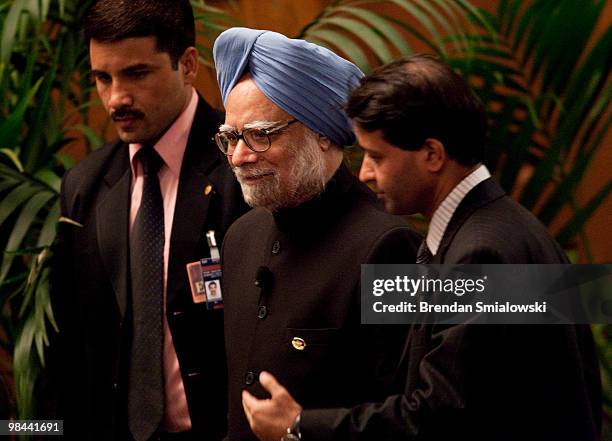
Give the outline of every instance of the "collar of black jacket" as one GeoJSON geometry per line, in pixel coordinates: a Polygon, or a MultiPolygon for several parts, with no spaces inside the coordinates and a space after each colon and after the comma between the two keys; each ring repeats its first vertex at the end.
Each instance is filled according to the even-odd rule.
{"type": "Polygon", "coordinates": [[[285,230],[293,228],[301,228],[310,226],[314,227],[325,223],[334,210],[340,197],[357,181],[345,164],[341,164],[333,176],[327,183],[324,190],[316,196],[296,207],[288,208],[281,208],[273,213],[274,219],[279,230],[285,230]]]}

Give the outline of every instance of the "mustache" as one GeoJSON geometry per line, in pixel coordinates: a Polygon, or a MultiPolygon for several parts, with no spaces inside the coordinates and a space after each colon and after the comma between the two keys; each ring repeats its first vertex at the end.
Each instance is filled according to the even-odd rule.
{"type": "Polygon", "coordinates": [[[144,113],[138,110],[127,107],[121,107],[121,108],[114,110],[110,112],[110,118],[115,121],[125,118],[129,118],[140,119],[144,118],[144,113]]]}
{"type": "Polygon", "coordinates": [[[276,170],[272,168],[268,168],[255,166],[241,166],[239,167],[233,167],[233,171],[238,179],[242,179],[262,176],[265,175],[276,175],[276,170]]]}

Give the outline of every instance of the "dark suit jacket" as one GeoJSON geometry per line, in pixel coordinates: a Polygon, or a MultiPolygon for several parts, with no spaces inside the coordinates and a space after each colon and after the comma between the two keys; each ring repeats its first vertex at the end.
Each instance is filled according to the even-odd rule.
{"type": "MultiPolygon", "coordinates": [[[[302,419],[302,432],[304,441],[337,439],[348,440],[550,440],[594,441],[599,437],[601,415],[601,402],[598,366],[589,326],[457,325],[453,326],[413,325],[405,349],[402,366],[406,379],[404,394],[389,397],[379,404],[365,404],[351,409],[305,410],[302,419]]],[[[508,197],[494,181],[489,179],[472,189],[460,204],[449,223],[433,263],[563,263],[568,262],[561,249],[550,237],[544,227],[532,214],[508,197]]]]}
{"type": "Polygon", "coordinates": [[[258,397],[266,396],[257,379],[262,369],[271,372],[303,406],[310,408],[352,405],[368,400],[380,399],[393,392],[391,381],[405,340],[406,328],[398,326],[360,326],[360,265],[366,263],[385,263],[414,260],[420,238],[401,219],[384,213],[376,204],[375,196],[342,166],[321,195],[297,207],[273,214],[264,209],[255,209],[240,218],[228,231],[222,256],[224,268],[223,289],[226,301],[225,331],[229,374],[229,440],[256,439],[250,429],[241,405],[241,391],[245,388],[258,397]],[[293,344],[296,337],[306,342],[302,350],[293,344]]]}
{"type": "MultiPolygon", "coordinates": [[[[131,338],[128,239],[131,176],[127,144],[115,142],[94,152],[66,174],[61,193],[62,215],[83,225],[62,224],[56,251],[53,303],[60,329],[58,339],[51,347],[49,372],[43,390],[57,389],[58,395],[55,412],[65,420],[65,432],[69,438],[109,440],[125,430],[126,390],[125,386],[126,358],[131,338]]],[[[226,423],[226,372],[223,337],[223,310],[208,311],[204,303],[193,304],[185,265],[210,255],[205,233],[214,229],[220,242],[230,224],[246,210],[239,187],[227,162],[212,140],[221,117],[200,98],[182,164],[171,237],[167,287],[167,316],[179,361],[194,431],[205,434],[206,439],[220,439],[224,434],[226,423]],[[213,190],[207,195],[204,190],[209,184],[213,190]]]]}

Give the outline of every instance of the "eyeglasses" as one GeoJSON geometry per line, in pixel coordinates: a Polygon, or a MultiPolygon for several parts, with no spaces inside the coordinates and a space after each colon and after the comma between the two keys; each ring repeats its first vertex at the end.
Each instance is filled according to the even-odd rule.
{"type": "Polygon", "coordinates": [[[240,139],[243,139],[248,148],[252,151],[258,153],[267,151],[271,146],[270,135],[298,121],[297,119],[293,119],[271,129],[251,128],[244,129],[242,132],[232,131],[225,131],[216,133],[214,137],[216,144],[223,153],[228,156],[232,156],[237,145],[240,139]]]}

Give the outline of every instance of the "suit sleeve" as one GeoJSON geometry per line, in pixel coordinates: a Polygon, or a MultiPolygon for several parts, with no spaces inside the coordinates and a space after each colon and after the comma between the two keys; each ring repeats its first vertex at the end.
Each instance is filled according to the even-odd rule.
{"type": "Polygon", "coordinates": [[[431,325],[414,325],[409,336],[406,373],[407,383],[404,393],[393,395],[378,403],[365,403],[352,408],[303,410],[301,427],[303,440],[394,441],[457,440],[468,441],[532,439],[574,441],[595,441],[600,439],[601,421],[601,401],[597,367],[588,328],[579,326],[551,325],[458,325],[444,328],[431,325]]]}
{"type": "MultiPolygon", "coordinates": [[[[464,392],[460,385],[464,384],[465,368],[456,366],[456,362],[454,343],[465,338],[463,330],[449,328],[437,330],[432,339],[439,343],[422,360],[417,366],[411,365],[401,370],[403,374],[408,369],[406,389],[406,393],[393,395],[378,403],[365,403],[352,408],[303,410],[301,422],[302,437],[303,441],[322,441],[341,439],[349,441],[408,440],[424,440],[437,439],[436,414],[444,412],[450,420],[459,421],[460,411],[465,405],[464,392]]],[[[407,352],[404,358],[409,359],[419,355],[413,350],[427,346],[430,332],[418,327],[413,327],[408,337],[407,352]]]]}
{"type": "MultiPolygon", "coordinates": [[[[68,223],[59,222],[56,240],[52,246],[50,298],[54,317],[59,330],[57,333],[53,328],[49,332],[50,345],[46,351],[46,364],[41,374],[38,385],[39,395],[38,413],[41,418],[67,419],[80,407],[76,398],[78,388],[84,384],[85,379],[79,377],[82,371],[84,345],[81,340],[83,328],[79,326],[78,301],[74,284],[74,234],[76,226],[68,223]]],[[[69,170],[64,177],[60,194],[61,216],[74,220],[75,212],[72,206],[74,185],[70,185],[71,172],[69,170]]]]}
{"type": "MultiPolygon", "coordinates": [[[[352,408],[303,410],[301,423],[302,439],[306,441],[323,441],[339,439],[350,441],[416,441],[449,439],[458,440],[512,440],[519,439],[598,440],[601,427],[601,403],[599,377],[591,336],[587,326],[487,325],[456,325],[450,326],[413,324],[410,330],[398,374],[406,378],[403,393],[396,393],[376,403],[363,403],[352,408]]],[[[496,262],[505,259],[493,250],[475,250],[463,259],[464,263],[479,261],[496,262]]]]}
{"type": "Polygon", "coordinates": [[[369,253],[366,263],[375,264],[412,263],[416,261],[416,254],[422,239],[421,235],[406,227],[397,227],[388,231],[376,241],[369,253]]]}

